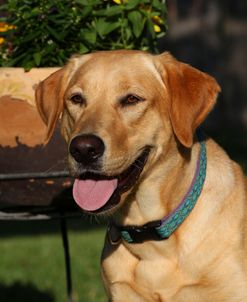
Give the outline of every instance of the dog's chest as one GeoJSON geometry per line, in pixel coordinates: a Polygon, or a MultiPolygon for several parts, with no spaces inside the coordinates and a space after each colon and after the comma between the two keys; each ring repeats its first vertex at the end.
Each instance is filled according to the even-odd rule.
{"type": "Polygon", "coordinates": [[[102,266],[105,284],[106,287],[112,296],[112,302],[116,301],[123,302],[129,301],[154,302],[196,302],[201,301],[205,302],[218,301],[232,302],[233,301],[246,301],[247,293],[245,277],[243,274],[241,283],[238,275],[240,272],[236,270],[228,272],[224,269],[226,265],[222,259],[223,264],[216,268],[214,263],[211,269],[206,264],[202,267],[198,265],[198,256],[196,252],[189,255],[183,259],[179,259],[175,253],[168,255],[160,252],[150,248],[143,249],[143,252],[137,256],[121,245],[115,250],[108,253],[107,257],[103,257],[102,266]],[[231,287],[227,286],[229,278],[234,285],[231,287]],[[122,297],[128,297],[128,300],[122,300],[122,297]]]}
{"type": "MultiPolygon", "coordinates": [[[[147,248],[144,256],[138,257],[135,256],[122,246],[120,246],[117,250],[111,253],[110,257],[103,258],[102,265],[106,287],[113,293],[114,299],[111,301],[123,301],[116,298],[123,295],[123,294],[128,296],[133,291],[140,297],[141,301],[148,301],[152,302],[161,301],[170,301],[169,299],[174,298],[176,294],[184,284],[185,279],[181,270],[178,265],[175,257],[170,259],[168,259],[158,252],[150,251],[147,248]]],[[[130,301],[140,301],[134,298],[130,301]]]]}
{"type": "Polygon", "coordinates": [[[177,266],[176,261],[173,261],[165,259],[156,255],[156,259],[150,260],[140,260],[137,264],[133,273],[133,278],[136,285],[137,291],[143,291],[144,288],[148,297],[152,292],[153,301],[164,301],[160,298],[165,297],[175,297],[175,295],[183,284],[184,280],[183,275],[181,271],[177,266]]]}

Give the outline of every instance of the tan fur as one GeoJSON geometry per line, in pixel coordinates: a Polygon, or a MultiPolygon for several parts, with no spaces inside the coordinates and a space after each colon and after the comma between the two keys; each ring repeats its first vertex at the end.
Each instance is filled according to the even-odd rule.
{"type": "MultiPolygon", "coordinates": [[[[116,175],[124,171],[139,156],[143,146],[152,145],[151,152],[142,174],[132,191],[123,194],[118,210],[113,216],[116,223],[124,225],[140,225],[163,218],[178,205],[188,189],[193,177],[200,148],[194,133],[214,105],[220,88],[212,77],[176,60],[168,53],[156,56],[137,51],[117,51],[113,52],[101,52],[72,59],[65,67],[40,84],[37,91],[37,104],[42,117],[47,124],[49,138],[60,114],[62,113],[62,132],[68,143],[78,134],[93,133],[101,137],[107,147],[103,157],[103,174],[116,175]],[[126,108],[120,105],[119,98],[128,93],[135,93],[146,100],[126,108]],[[69,99],[74,91],[82,93],[86,100],[86,105],[73,104],[69,99]]],[[[141,244],[129,244],[122,242],[116,246],[112,246],[107,238],[102,256],[102,276],[110,301],[119,302],[152,302],[156,301],[169,302],[247,302],[247,278],[246,213],[247,191],[244,176],[241,170],[213,140],[207,139],[206,143],[208,164],[206,178],[203,190],[195,207],[189,216],[168,240],[145,242],[141,244]]],[[[76,172],[76,164],[69,155],[69,164],[72,174],[76,172]]]]}

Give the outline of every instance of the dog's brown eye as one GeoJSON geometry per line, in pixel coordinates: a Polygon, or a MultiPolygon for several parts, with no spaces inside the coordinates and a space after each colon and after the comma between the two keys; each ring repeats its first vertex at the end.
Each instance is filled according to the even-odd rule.
{"type": "Polygon", "coordinates": [[[141,101],[142,101],[144,100],[140,97],[133,95],[128,95],[121,100],[121,104],[124,106],[125,105],[133,105],[141,101]]]}
{"type": "Polygon", "coordinates": [[[76,104],[82,104],[86,101],[85,100],[82,95],[78,94],[74,94],[76,95],[72,95],[70,98],[71,101],[76,104]]]}
{"type": "Polygon", "coordinates": [[[136,97],[137,96],[131,95],[129,96],[128,96],[126,101],[128,102],[126,103],[135,103],[140,100],[136,97]]]}

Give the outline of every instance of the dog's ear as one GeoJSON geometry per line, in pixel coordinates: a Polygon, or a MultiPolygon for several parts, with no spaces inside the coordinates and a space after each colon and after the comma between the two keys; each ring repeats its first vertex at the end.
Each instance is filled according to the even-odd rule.
{"type": "Polygon", "coordinates": [[[220,91],[220,88],[215,79],[207,74],[200,71],[186,64],[180,62],[175,59],[168,53],[164,53],[157,56],[158,62],[158,68],[164,82],[168,89],[168,93],[170,97],[170,117],[174,133],[178,139],[184,146],[188,148],[192,146],[194,133],[197,127],[201,124],[213,107],[216,101],[217,96],[220,91]]]}
{"type": "Polygon", "coordinates": [[[47,127],[47,133],[46,137],[45,144],[48,142],[51,137],[56,125],[56,123],[63,109],[63,101],[66,84],[65,86],[65,68],[62,68],[52,74],[46,79],[44,81],[40,82],[35,92],[36,105],[39,113],[42,119],[47,127]]]}

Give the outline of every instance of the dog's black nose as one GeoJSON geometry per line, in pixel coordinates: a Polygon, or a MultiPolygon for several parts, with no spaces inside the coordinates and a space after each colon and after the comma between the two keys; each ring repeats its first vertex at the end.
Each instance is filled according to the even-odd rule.
{"type": "Polygon", "coordinates": [[[97,161],[103,154],[105,149],[105,146],[103,141],[98,136],[91,134],[86,134],[78,136],[74,138],[73,138],[70,144],[69,151],[70,153],[77,162],[85,164],[90,164],[97,161]]]}

